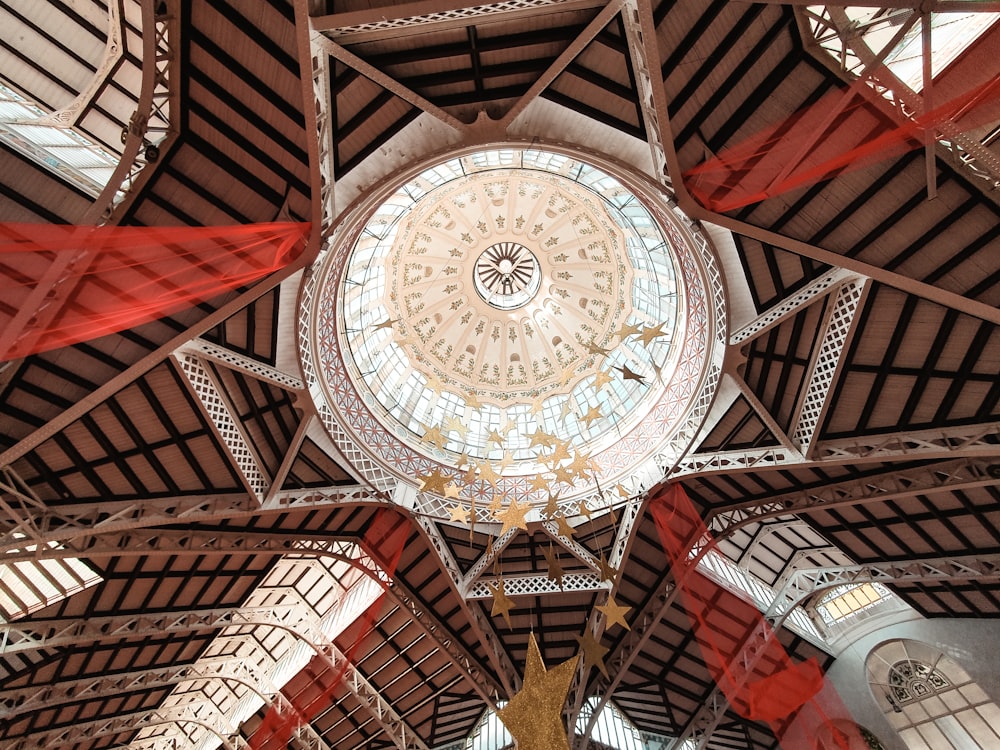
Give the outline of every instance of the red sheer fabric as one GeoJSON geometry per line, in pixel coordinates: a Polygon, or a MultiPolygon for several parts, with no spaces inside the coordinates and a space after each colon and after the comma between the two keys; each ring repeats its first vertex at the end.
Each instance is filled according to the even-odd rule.
{"type": "MultiPolygon", "coordinates": [[[[671,564],[681,604],[690,618],[695,638],[708,669],[734,711],[746,718],[767,723],[783,747],[792,750],[812,747],[808,740],[833,719],[849,718],[849,714],[836,691],[825,679],[816,660],[794,661],[787,653],[756,606],[699,573],[688,555],[695,541],[704,538],[708,531],[696,509],[681,485],[666,485],[651,497],[650,509],[662,544],[671,564]],[[750,674],[746,676],[741,664],[749,653],[757,654],[750,674]]],[[[845,743],[861,737],[856,737],[845,736],[845,743]]]]}
{"type": "Polygon", "coordinates": [[[0,362],[84,341],[131,327],[183,310],[262,278],[289,264],[303,251],[310,224],[289,222],[215,227],[143,227],[39,225],[0,222],[0,362]]]}
{"type": "Polygon", "coordinates": [[[730,211],[888,159],[922,146],[925,132],[943,128],[948,133],[966,132],[1000,118],[1000,77],[993,77],[902,125],[894,126],[878,115],[858,92],[845,106],[842,92],[834,92],[782,122],[770,127],[683,173],[684,183],[691,195],[705,207],[718,212],[730,211]]]}
{"type": "MultiPolygon", "coordinates": [[[[275,704],[268,710],[262,722],[248,739],[251,750],[286,750],[295,732],[334,704],[343,693],[343,678],[349,663],[355,663],[367,638],[381,615],[384,593],[368,607],[363,615],[337,638],[338,644],[349,643],[348,647],[341,646],[347,662],[337,663],[324,654],[314,656],[301,673],[309,678],[298,692],[290,692],[291,686],[303,682],[296,679],[281,691],[286,703],[282,708],[275,704]]],[[[373,557],[389,578],[393,577],[411,530],[410,521],[391,510],[380,510],[363,538],[362,545],[373,557]]]]}

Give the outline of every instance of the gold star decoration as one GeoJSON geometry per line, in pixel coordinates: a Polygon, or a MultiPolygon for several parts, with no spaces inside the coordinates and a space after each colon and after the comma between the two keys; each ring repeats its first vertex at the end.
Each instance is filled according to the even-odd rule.
{"type": "Polygon", "coordinates": [[[595,461],[590,455],[576,451],[570,466],[577,476],[584,478],[595,471],[595,461]]]}
{"type": "Polygon", "coordinates": [[[451,415],[444,420],[442,427],[447,432],[458,432],[460,436],[460,439],[465,440],[468,433],[468,428],[464,422],[458,417],[454,415],[451,415]]]}
{"type": "Polygon", "coordinates": [[[563,587],[563,575],[564,571],[557,558],[557,554],[551,546],[543,552],[548,566],[547,573],[547,579],[556,581],[561,590],[563,587]]]}
{"type": "Polygon", "coordinates": [[[553,444],[553,453],[549,456],[547,458],[552,461],[559,461],[571,458],[569,450],[570,443],[566,440],[556,440],[553,444]]]}
{"type": "Polygon", "coordinates": [[[452,480],[451,476],[445,475],[436,467],[432,472],[418,477],[420,484],[420,491],[433,492],[443,496],[445,492],[445,485],[452,480]]]}
{"type": "Polygon", "coordinates": [[[562,372],[558,381],[560,386],[565,386],[571,381],[574,376],[576,368],[574,367],[566,367],[562,372]]]}
{"type": "Polygon", "coordinates": [[[624,616],[631,608],[617,604],[612,596],[609,595],[608,600],[604,605],[599,605],[595,608],[603,613],[606,619],[606,629],[618,624],[623,626],[626,630],[630,630],[630,627],[624,616]]]}
{"type": "Polygon", "coordinates": [[[493,602],[491,612],[491,616],[496,616],[499,614],[503,616],[509,629],[511,625],[509,610],[515,607],[514,602],[506,595],[503,579],[499,577],[497,587],[489,586],[493,597],[493,602]]]}
{"type": "Polygon", "coordinates": [[[374,325],[373,330],[392,329],[395,323],[397,323],[399,319],[395,319],[387,318],[381,322],[374,325]]]}
{"type": "Polygon", "coordinates": [[[493,489],[498,489],[497,482],[500,478],[493,468],[492,464],[486,460],[479,460],[475,462],[480,474],[480,478],[490,483],[493,489]]]}
{"type": "Polygon", "coordinates": [[[551,520],[555,520],[556,514],[559,509],[558,502],[559,496],[558,492],[554,494],[550,492],[548,496],[548,500],[543,512],[546,517],[551,520]]]}
{"type": "Polygon", "coordinates": [[[452,507],[450,511],[450,521],[465,524],[469,523],[469,510],[463,504],[459,503],[452,507]]]}
{"type": "Polygon", "coordinates": [[[575,530],[568,522],[564,516],[557,517],[557,534],[566,538],[572,538],[575,534],[575,530]]]}
{"type": "Polygon", "coordinates": [[[498,447],[502,447],[505,441],[505,439],[497,430],[493,429],[487,437],[487,446],[490,442],[495,443],[498,447]]]}
{"type": "Polygon", "coordinates": [[[579,660],[579,654],[546,671],[533,633],[529,640],[522,689],[503,708],[497,709],[497,714],[515,740],[517,750],[570,750],[562,716],[563,707],[579,660]]]}
{"type": "Polygon", "coordinates": [[[531,404],[529,411],[530,415],[537,415],[542,413],[543,409],[543,397],[539,396],[534,398],[531,404]]]}
{"type": "Polygon", "coordinates": [[[554,481],[571,485],[573,485],[575,481],[575,472],[568,466],[560,466],[555,467],[553,470],[554,476],[554,481]]]}
{"type": "Polygon", "coordinates": [[[623,340],[629,336],[632,335],[640,334],[642,329],[638,325],[623,323],[615,333],[619,338],[623,340]]]}
{"type": "Polygon", "coordinates": [[[536,431],[528,436],[530,439],[530,447],[552,447],[556,440],[555,436],[543,431],[540,429],[536,429],[536,431]]]}
{"type": "Polygon", "coordinates": [[[537,474],[530,480],[529,486],[532,491],[546,491],[549,487],[549,481],[541,474],[537,474]]]}
{"type": "Polygon", "coordinates": [[[659,337],[668,335],[663,330],[664,323],[660,323],[655,326],[644,326],[642,331],[640,337],[644,345],[648,347],[653,340],[659,337]]]}
{"type": "Polygon", "coordinates": [[[604,657],[607,653],[608,649],[599,643],[588,628],[582,636],[575,636],[579,644],[584,656],[585,663],[598,667],[605,678],[609,677],[604,661],[604,657]]]}
{"type": "Polygon", "coordinates": [[[626,365],[622,366],[613,368],[623,373],[624,380],[634,380],[640,383],[644,383],[646,378],[632,370],[626,365]]]}
{"type": "Polygon", "coordinates": [[[589,354],[593,354],[601,356],[606,356],[610,351],[596,344],[596,340],[592,340],[587,346],[587,350],[589,354]]]}
{"type": "Polygon", "coordinates": [[[447,445],[448,439],[442,432],[439,426],[431,426],[433,427],[426,428],[422,436],[422,439],[440,448],[444,449],[447,445]]]}
{"type": "Polygon", "coordinates": [[[501,472],[505,469],[513,466],[515,462],[512,455],[511,451],[504,449],[502,457],[498,465],[501,472]]]}
{"type": "Polygon", "coordinates": [[[471,408],[477,409],[483,406],[482,402],[478,398],[477,394],[473,392],[467,392],[465,396],[466,405],[471,408]]]}
{"type": "Polygon", "coordinates": [[[460,486],[453,481],[445,485],[444,490],[444,497],[447,499],[455,499],[459,497],[460,493],[460,486]]]}
{"type": "Polygon", "coordinates": [[[497,520],[502,520],[503,524],[501,534],[503,535],[513,528],[518,528],[527,531],[527,524],[525,517],[531,506],[527,505],[521,505],[515,497],[505,510],[497,516],[497,520]]]}
{"type": "Polygon", "coordinates": [[[571,411],[571,406],[570,399],[566,398],[562,403],[560,410],[560,419],[564,420],[570,415],[571,411]]]}
{"type": "Polygon", "coordinates": [[[611,382],[613,378],[610,373],[603,370],[596,370],[595,375],[594,388],[597,389],[601,388],[611,382]]]}
{"type": "Polygon", "coordinates": [[[602,551],[598,564],[599,568],[598,571],[601,581],[607,581],[614,583],[618,570],[609,564],[602,551]]]}
{"type": "Polygon", "coordinates": [[[425,388],[432,391],[437,394],[441,395],[445,387],[444,383],[435,375],[428,375],[426,381],[425,388]]]}
{"type": "Polygon", "coordinates": [[[581,415],[580,420],[586,424],[587,428],[591,427],[592,422],[603,417],[603,415],[599,406],[590,406],[588,410],[585,414],[581,415]]]}
{"type": "Polygon", "coordinates": [[[584,500],[580,499],[578,509],[578,514],[585,517],[590,520],[591,516],[591,511],[584,500]]]}

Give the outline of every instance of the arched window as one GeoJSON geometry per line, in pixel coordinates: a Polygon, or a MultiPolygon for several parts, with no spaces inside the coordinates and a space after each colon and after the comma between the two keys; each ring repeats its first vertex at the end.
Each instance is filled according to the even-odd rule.
{"type": "Polygon", "coordinates": [[[909,750],[986,750],[1000,746],[1000,708],[958,664],[937,650],[917,641],[897,640],[882,644],[870,653],[867,665],[869,682],[875,698],[909,750]]]}

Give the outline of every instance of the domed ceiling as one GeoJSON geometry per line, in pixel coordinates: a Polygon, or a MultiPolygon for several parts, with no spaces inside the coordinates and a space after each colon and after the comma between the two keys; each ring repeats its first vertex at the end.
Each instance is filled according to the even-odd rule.
{"type": "Polygon", "coordinates": [[[509,147],[460,154],[422,167],[389,183],[368,206],[355,211],[356,230],[328,251],[307,284],[305,319],[315,321],[312,338],[303,338],[305,362],[316,360],[319,386],[312,392],[338,425],[331,430],[348,453],[367,449],[374,482],[389,472],[453,503],[482,499],[496,506],[499,496],[538,504],[556,497],[575,498],[618,483],[666,445],[688,415],[694,398],[716,382],[704,374],[716,351],[712,337],[724,328],[720,290],[708,290],[715,262],[706,241],[667,207],[662,194],[633,177],[620,177],[569,152],[509,147]]]}

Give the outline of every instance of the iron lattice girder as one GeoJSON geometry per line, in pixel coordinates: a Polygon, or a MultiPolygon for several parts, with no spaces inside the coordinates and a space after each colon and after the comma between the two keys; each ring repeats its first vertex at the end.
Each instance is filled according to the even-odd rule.
{"type": "Polygon", "coordinates": [[[246,493],[212,494],[100,502],[51,508],[20,490],[8,481],[0,480],[0,508],[8,518],[0,518],[0,553],[19,552],[29,545],[36,545],[40,555],[46,546],[66,542],[77,537],[98,535],[179,523],[198,523],[235,518],[276,515],[295,510],[331,508],[344,505],[375,504],[396,508],[384,495],[364,486],[319,488],[280,493],[263,505],[246,493]]]}
{"type": "Polygon", "coordinates": [[[774,495],[759,500],[709,512],[705,524],[719,537],[725,537],[744,525],[770,518],[874,501],[896,499],[944,491],[956,491],[1000,484],[1000,475],[996,464],[980,459],[965,458],[853,478],[816,487],[774,495]]]}
{"type": "MultiPolygon", "coordinates": [[[[584,572],[566,572],[562,574],[560,583],[544,574],[501,576],[505,586],[505,594],[509,596],[522,596],[552,594],[572,592],[611,590],[610,582],[601,580],[597,573],[590,571],[584,572]]],[[[471,586],[466,595],[467,599],[487,599],[493,597],[493,591],[499,584],[501,577],[488,576],[480,578],[471,586]]]]}
{"type": "Polygon", "coordinates": [[[155,529],[145,533],[109,534],[74,540],[72,548],[48,547],[39,552],[22,552],[6,556],[4,561],[14,561],[86,556],[143,556],[153,553],[175,556],[194,555],[272,554],[277,555],[293,554],[335,558],[363,571],[381,585],[392,601],[407,612],[418,627],[471,683],[475,690],[485,701],[494,703],[499,699],[501,687],[464,646],[410,590],[398,579],[387,582],[381,572],[367,555],[356,557],[347,550],[337,550],[339,545],[356,545],[359,540],[354,537],[332,538],[305,538],[286,532],[255,532],[185,531],[155,529]]]}
{"type": "Polygon", "coordinates": [[[275,627],[291,633],[309,645],[318,656],[334,671],[343,675],[343,683],[401,750],[428,750],[427,746],[412,731],[379,692],[321,631],[315,619],[302,615],[300,605],[235,608],[90,618],[83,620],[40,620],[0,624],[0,654],[52,648],[112,639],[139,638],[175,633],[185,633],[248,626],[275,627]]]}
{"type": "MultiPolygon", "coordinates": [[[[1000,579],[1000,555],[971,555],[893,562],[876,562],[862,565],[800,570],[791,575],[748,638],[742,643],[736,655],[727,666],[729,689],[735,693],[750,682],[757,664],[778,632],[778,628],[792,610],[819,592],[839,586],[872,582],[891,583],[1000,579]]],[[[703,748],[729,708],[729,703],[720,687],[716,685],[709,698],[688,723],[687,727],[671,747],[679,750],[687,740],[694,739],[699,749],[703,748]]]]}
{"type": "Polygon", "coordinates": [[[71,747],[83,742],[89,742],[101,737],[132,733],[143,728],[166,724],[191,724],[203,727],[218,737],[225,750],[250,750],[248,743],[232,727],[224,727],[183,714],[181,710],[202,705],[211,705],[207,700],[166,709],[156,708],[132,712],[111,717],[77,721],[69,727],[44,730],[25,736],[8,745],[5,750],[47,750],[54,747],[71,747]]]}
{"type": "Polygon", "coordinates": [[[979,424],[954,426],[946,428],[818,441],[813,446],[813,459],[809,460],[796,452],[780,446],[747,450],[723,451],[707,454],[691,454],[680,461],[671,473],[671,480],[721,473],[747,472],[783,468],[819,468],[828,465],[875,463],[896,460],[927,460],[977,456],[995,456],[1000,460],[1000,421],[979,424]]]}

